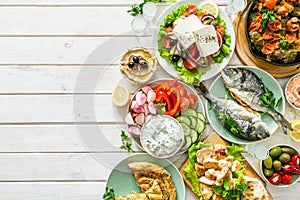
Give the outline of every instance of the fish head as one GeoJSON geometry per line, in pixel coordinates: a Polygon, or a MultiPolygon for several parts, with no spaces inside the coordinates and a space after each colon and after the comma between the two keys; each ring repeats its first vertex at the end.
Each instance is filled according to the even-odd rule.
{"type": "Polygon", "coordinates": [[[244,74],[242,69],[238,68],[226,68],[221,71],[221,75],[224,83],[227,87],[238,87],[244,80],[245,79],[244,74]]]}
{"type": "Polygon", "coordinates": [[[255,135],[256,139],[262,139],[266,138],[270,136],[270,133],[265,123],[263,122],[257,122],[254,127],[255,128],[255,132],[254,137],[255,135]]]}

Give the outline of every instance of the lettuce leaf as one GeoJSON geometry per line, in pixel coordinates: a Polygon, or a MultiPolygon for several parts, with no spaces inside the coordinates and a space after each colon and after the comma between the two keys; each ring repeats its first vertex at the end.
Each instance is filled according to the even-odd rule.
{"type": "Polygon", "coordinates": [[[236,160],[237,160],[242,163],[244,162],[244,159],[242,155],[241,154],[244,149],[244,147],[240,145],[234,143],[233,142],[231,146],[227,146],[226,149],[227,149],[227,153],[229,156],[233,156],[235,161],[236,160]]]}

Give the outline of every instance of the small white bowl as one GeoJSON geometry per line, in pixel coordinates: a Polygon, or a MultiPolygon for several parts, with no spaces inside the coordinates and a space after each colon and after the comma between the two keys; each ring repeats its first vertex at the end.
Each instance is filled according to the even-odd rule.
{"type": "MultiPolygon", "coordinates": [[[[282,188],[291,186],[297,183],[300,177],[300,174],[293,174],[292,176],[293,178],[291,183],[289,184],[284,184],[280,183],[277,185],[272,184],[269,182],[269,178],[265,176],[263,171],[264,169],[263,160],[261,160],[260,163],[260,171],[263,179],[270,185],[274,187],[278,187],[282,188]]],[[[271,149],[278,146],[281,147],[288,147],[294,149],[299,155],[299,151],[294,147],[288,144],[277,144],[269,148],[269,153],[271,149]]],[[[274,161],[273,159],[272,162],[274,161]]]]}
{"type": "Polygon", "coordinates": [[[300,107],[298,107],[291,102],[289,101],[288,96],[288,87],[293,79],[297,77],[300,77],[300,73],[296,74],[294,76],[290,78],[285,87],[285,95],[286,99],[290,106],[291,106],[296,109],[300,111],[300,107]]]}
{"type": "Polygon", "coordinates": [[[178,121],[174,118],[167,115],[156,115],[147,121],[143,126],[141,131],[140,138],[141,144],[145,151],[152,156],[158,158],[168,158],[174,155],[179,151],[182,146],[184,142],[184,133],[182,127],[178,121]]]}

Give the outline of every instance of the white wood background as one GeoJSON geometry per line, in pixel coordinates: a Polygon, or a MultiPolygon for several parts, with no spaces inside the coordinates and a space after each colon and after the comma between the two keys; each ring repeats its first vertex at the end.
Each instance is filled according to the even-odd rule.
{"type": "MultiPolygon", "coordinates": [[[[104,191],[107,178],[113,166],[129,154],[118,149],[121,143],[120,138],[120,130],[126,128],[122,119],[122,109],[116,109],[111,102],[111,91],[119,83],[127,84],[122,78],[118,69],[118,59],[126,49],[137,45],[151,47],[153,40],[153,36],[151,31],[141,38],[136,38],[129,27],[133,17],[126,13],[132,4],[142,2],[138,0],[0,0],[0,138],[0,200],[54,200],[58,199],[69,200],[100,200],[104,191]],[[102,132],[112,145],[102,145],[91,146],[84,140],[94,135],[89,131],[96,127],[102,132]],[[94,86],[89,78],[78,79],[78,75],[83,71],[92,76],[96,74],[101,76],[94,86]],[[95,57],[95,49],[105,46],[109,47],[95,57]],[[86,101],[91,103],[92,112],[86,111],[91,108],[85,105],[86,101]]],[[[275,199],[300,199],[299,182],[294,187],[279,189],[267,186],[275,199]]],[[[300,145],[278,132],[266,141],[267,145],[279,143],[291,143],[299,149],[300,145]]],[[[290,121],[300,118],[300,114],[287,105],[286,116],[290,121]]],[[[243,65],[235,54],[229,65],[243,65]]],[[[159,5],[159,14],[171,4],[163,3],[159,5]]],[[[227,4],[227,0],[214,0],[223,8],[227,4]]],[[[160,67],[155,77],[167,76],[160,67]]],[[[255,159],[248,157],[253,166],[257,169],[258,163],[255,159]]],[[[196,199],[187,188],[187,199],[196,199]]],[[[185,158],[184,156],[174,163],[179,167],[185,158]]],[[[283,88],[288,79],[278,79],[283,88]]],[[[205,134],[213,132],[208,123],[205,134]]],[[[134,87],[127,85],[133,92],[134,87]]]]}

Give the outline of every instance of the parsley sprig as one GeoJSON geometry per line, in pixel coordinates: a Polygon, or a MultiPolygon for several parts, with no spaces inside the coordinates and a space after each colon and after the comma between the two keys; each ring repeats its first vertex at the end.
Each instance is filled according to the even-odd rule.
{"type": "Polygon", "coordinates": [[[269,21],[270,24],[274,23],[276,20],[275,16],[274,15],[274,10],[262,9],[262,13],[263,13],[262,17],[262,21],[261,25],[263,29],[264,29],[267,22],[269,21]]]}
{"type": "Polygon", "coordinates": [[[243,192],[248,188],[248,184],[238,184],[233,188],[230,187],[230,181],[227,177],[226,179],[225,177],[223,186],[215,186],[217,185],[212,186],[212,188],[216,194],[223,196],[226,199],[231,200],[235,200],[242,195],[243,192]]]}
{"type": "Polygon", "coordinates": [[[163,1],[168,2],[168,1],[172,3],[176,2],[176,0],[144,0],[143,3],[139,4],[136,4],[132,5],[131,9],[127,11],[127,12],[133,16],[136,16],[140,14],[144,14],[143,13],[142,9],[145,3],[150,2],[156,3],[163,2],[163,1]]]}
{"type": "Polygon", "coordinates": [[[282,49],[284,50],[288,50],[289,48],[288,44],[290,43],[286,40],[280,40],[280,43],[279,43],[282,49]]]}
{"type": "Polygon", "coordinates": [[[275,109],[279,107],[282,103],[282,98],[278,99],[276,103],[276,98],[274,96],[273,92],[270,90],[265,86],[263,86],[263,88],[265,92],[264,94],[260,95],[260,98],[263,102],[264,103],[259,106],[264,107],[266,107],[271,109],[275,109]]]}
{"type": "Polygon", "coordinates": [[[122,130],[121,133],[122,147],[121,145],[120,149],[125,150],[129,152],[130,152],[134,151],[132,149],[132,145],[131,138],[127,135],[126,134],[124,130],[122,130]]]}
{"type": "Polygon", "coordinates": [[[103,200],[114,200],[115,198],[115,196],[114,191],[112,187],[106,187],[106,191],[103,195],[103,197],[102,195],[103,200]]]}

